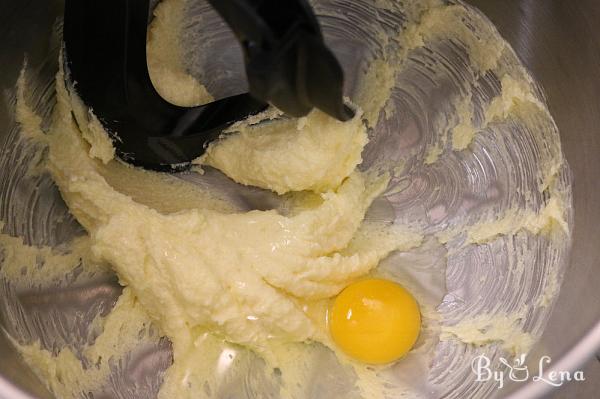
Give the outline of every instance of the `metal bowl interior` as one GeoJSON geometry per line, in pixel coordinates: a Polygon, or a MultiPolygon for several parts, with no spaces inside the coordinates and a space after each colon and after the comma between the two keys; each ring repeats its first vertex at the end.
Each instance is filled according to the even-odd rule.
{"type": "MultiPolygon", "coordinates": [[[[595,188],[595,177],[600,171],[600,80],[600,36],[595,22],[600,20],[600,4],[592,0],[569,2],[554,0],[547,2],[520,0],[501,2],[490,0],[471,0],[472,4],[478,7],[494,22],[545,91],[551,112],[560,129],[563,148],[574,177],[575,226],[570,268],[566,274],[558,301],[540,342],[535,346],[530,358],[538,359],[544,354],[554,359],[553,366],[558,370],[572,370],[577,369],[600,349],[600,290],[600,275],[596,272],[600,251],[595,239],[600,233],[600,191],[595,188]]],[[[33,69],[42,68],[57,45],[52,33],[56,19],[62,12],[62,2],[58,0],[17,3],[6,0],[0,0],[2,10],[0,34],[4,43],[0,56],[0,62],[4,67],[0,82],[5,93],[0,106],[0,140],[5,140],[11,133],[7,127],[13,124],[14,87],[26,53],[28,62],[33,69]]],[[[8,341],[0,333],[0,398],[51,397],[18,357],[8,341]]],[[[500,394],[523,398],[539,397],[547,393],[552,387],[544,383],[532,383],[507,386],[500,394]]],[[[218,95],[227,95],[244,83],[235,80],[233,76],[233,87],[216,81],[210,83],[218,95]]],[[[221,61],[229,64],[239,62],[235,59],[221,61]]],[[[536,373],[537,362],[533,362],[531,372],[536,373]]],[[[52,73],[41,69],[40,73],[52,73]]]]}

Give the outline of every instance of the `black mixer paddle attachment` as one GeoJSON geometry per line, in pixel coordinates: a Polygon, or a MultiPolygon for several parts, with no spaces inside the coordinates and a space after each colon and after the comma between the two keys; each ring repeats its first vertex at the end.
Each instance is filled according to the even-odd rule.
{"type": "Polygon", "coordinates": [[[333,53],[326,47],[318,22],[307,0],[208,0],[234,32],[243,49],[250,92],[222,99],[197,107],[178,107],[164,100],[156,91],[150,79],[146,58],[146,39],[150,0],[66,0],[64,22],[65,59],[70,78],[78,94],[110,133],[116,135],[115,146],[119,157],[129,163],[151,169],[164,170],[187,165],[204,152],[208,144],[218,138],[225,129],[234,123],[265,110],[270,102],[290,116],[304,116],[315,107],[342,121],[352,118],[354,112],[343,103],[343,72],[333,53]]]}

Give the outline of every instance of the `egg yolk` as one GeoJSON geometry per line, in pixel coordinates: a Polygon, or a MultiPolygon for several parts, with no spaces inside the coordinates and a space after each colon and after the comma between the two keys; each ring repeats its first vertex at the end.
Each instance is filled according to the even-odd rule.
{"type": "Polygon", "coordinates": [[[328,313],[328,320],[330,332],[334,342],[341,350],[354,359],[371,364],[384,364],[392,362],[404,356],[414,345],[419,335],[421,320],[419,307],[413,296],[401,286],[391,281],[380,279],[367,279],[352,284],[347,287],[338,295],[328,313]]]}

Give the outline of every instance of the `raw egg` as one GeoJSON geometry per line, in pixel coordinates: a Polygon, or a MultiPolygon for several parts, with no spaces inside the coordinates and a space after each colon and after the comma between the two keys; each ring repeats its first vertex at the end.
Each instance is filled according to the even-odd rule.
{"type": "Polygon", "coordinates": [[[328,320],[331,336],[336,345],[345,353],[351,357],[362,362],[372,364],[384,364],[392,362],[404,356],[414,345],[419,335],[421,320],[419,307],[413,296],[399,284],[384,279],[365,279],[352,284],[347,287],[338,295],[329,311],[328,320]]]}

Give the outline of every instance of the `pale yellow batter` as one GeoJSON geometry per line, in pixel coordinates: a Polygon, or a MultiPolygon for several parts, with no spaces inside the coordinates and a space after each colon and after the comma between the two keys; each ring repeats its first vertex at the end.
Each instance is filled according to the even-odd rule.
{"type": "MultiPolygon", "coordinates": [[[[362,236],[359,229],[367,207],[385,187],[386,177],[373,178],[357,172],[346,176],[335,170],[337,165],[347,170],[346,164],[332,162],[327,168],[347,179],[322,194],[320,203],[292,217],[286,217],[274,211],[226,214],[202,207],[166,214],[139,203],[112,187],[103,176],[103,166],[89,157],[90,145],[75,127],[71,114],[73,103],[62,85],[63,79],[60,75],[57,81],[59,97],[55,125],[49,135],[49,167],[71,211],[93,238],[92,250],[97,257],[113,265],[123,284],[129,286],[168,336],[181,337],[183,345],[188,345],[189,331],[197,326],[220,333],[233,342],[249,345],[264,344],[267,339],[301,341],[317,337],[317,329],[301,307],[302,302],[328,298],[336,294],[353,279],[368,272],[392,250],[411,247],[420,243],[420,237],[414,234],[362,236]]],[[[309,128],[311,119],[324,118],[313,112],[303,130],[294,128],[294,134],[310,142],[319,140],[309,128]]],[[[353,135],[354,123],[332,123],[329,132],[333,135],[353,135]]],[[[280,126],[282,133],[265,136],[267,140],[275,141],[289,129],[289,122],[273,121],[270,129],[280,126]]],[[[268,153],[257,152],[256,157],[269,170],[269,161],[278,162],[268,153]]],[[[293,153],[310,156],[311,145],[294,145],[293,153]]],[[[251,170],[233,167],[230,175],[246,179],[251,170]]],[[[267,173],[263,185],[277,177],[267,173]]],[[[339,154],[339,148],[335,145],[329,150],[339,154]]],[[[127,169],[125,165],[119,164],[112,167],[127,169]]],[[[234,151],[243,147],[231,146],[234,151]]],[[[229,157],[237,158],[233,151],[229,157]]]]}

